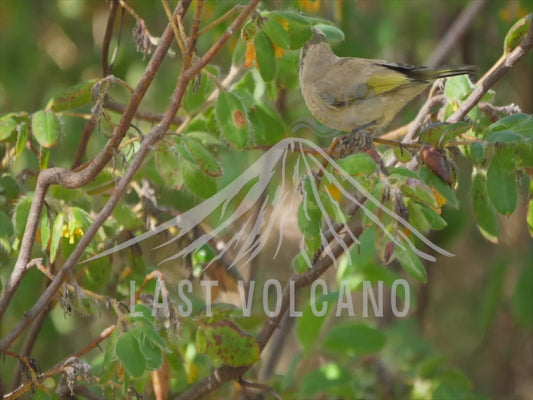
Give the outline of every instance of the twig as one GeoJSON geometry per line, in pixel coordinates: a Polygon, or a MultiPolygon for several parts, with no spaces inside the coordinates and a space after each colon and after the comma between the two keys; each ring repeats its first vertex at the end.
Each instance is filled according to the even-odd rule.
{"type": "Polygon", "coordinates": [[[102,50],[102,72],[103,78],[110,74],[109,53],[109,49],[113,33],[118,7],[119,5],[118,0],[111,0],[109,6],[109,14],[103,41],[102,50]]]}
{"type": "MultiPolygon", "coordinates": [[[[146,121],[154,123],[159,123],[163,118],[165,114],[151,112],[143,110],[137,110],[135,114],[135,118],[146,121]]],[[[106,100],[104,104],[105,108],[110,110],[121,114],[125,111],[127,106],[123,104],[117,102],[106,100]]],[[[182,117],[175,116],[171,122],[176,125],[181,125],[184,120],[182,117]]]]}
{"type": "Polygon", "coordinates": [[[187,51],[184,57],[184,68],[189,68],[192,60],[194,59],[196,43],[197,43],[200,24],[202,20],[202,12],[205,0],[197,0],[196,8],[193,23],[190,34],[189,39],[187,51]]]}
{"type": "Polygon", "coordinates": [[[267,392],[273,395],[276,399],[281,400],[282,400],[282,397],[272,388],[264,384],[253,382],[248,381],[241,378],[240,380],[239,378],[239,383],[244,387],[248,387],[261,390],[262,391],[267,392]]]}
{"type": "Polygon", "coordinates": [[[429,59],[428,64],[431,67],[435,67],[439,65],[447,59],[451,51],[456,47],[457,43],[466,32],[472,25],[473,20],[479,15],[481,10],[487,5],[488,1],[486,0],[473,0],[465,7],[461,13],[455,20],[453,24],[432,54],[429,59]]]}
{"type": "Polygon", "coordinates": [[[81,165],[85,156],[86,151],[88,143],[93,132],[96,124],[95,118],[93,117],[87,122],[82,133],[79,145],[78,146],[77,152],[74,158],[72,165],[73,170],[81,165]]]}
{"type": "Polygon", "coordinates": [[[462,104],[458,110],[448,119],[448,122],[453,123],[460,121],[465,118],[468,113],[481,99],[488,90],[507,72],[529,51],[533,48],[533,25],[532,23],[526,37],[515,49],[508,54],[498,66],[497,68],[492,69],[479,81],[474,90],[466,100],[462,104]]]}
{"type": "Polygon", "coordinates": [[[238,4],[232,8],[227,12],[225,14],[218,18],[207,26],[202,29],[199,33],[199,36],[201,36],[211,29],[218,25],[232,16],[239,11],[244,8],[244,5],[242,5],[238,4]]]}
{"type": "Polygon", "coordinates": [[[184,41],[184,37],[183,26],[178,26],[180,21],[178,18],[178,24],[177,26],[172,13],[168,4],[168,0],[162,0],[162,2],[164,9],[177,42],[183,56],[185,56],[186,52],[186,37],[184,41]]]}

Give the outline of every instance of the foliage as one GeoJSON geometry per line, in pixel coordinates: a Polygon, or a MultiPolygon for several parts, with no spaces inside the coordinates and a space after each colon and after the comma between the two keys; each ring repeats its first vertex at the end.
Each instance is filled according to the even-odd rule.
{"type": "MultiPolygon", "coordinates": [[[[339,158],[327,138],[315,138],[309,129],[296,132],[319,143],[305,148],[289,138],[297,121],[299,50],[311,38],[311,26],[318,25],[334,43],[341,43],[351,30],[312,13],[319,2],[298,2],[311,16],[267,3],[249,16],[220,54],[220,65],[211,56],[204,67],[185,78],[208,50],[217,46],[246,7],[229,2],[195,1],[177,29],[186,41],[169,65],[162,64],[162,80],[145,96],[150,107],[166,110],[170,99],[181,105],[176,117],[133,110],[137,117],[124,123],[124,106],[137,97],[139,77],[124,66],[129,61],[143,71],[146,63],[123,40],[112,76],[76,78],[73,86],[55,92],[35,110],[1,112],[0,121],[0,283],[10,308],[2,318],[1,336],[6,339],[53,281],[61,283],[50,299],[52,327],[46,326],[32,339],[44,347],[58,346],[57,333],[77,339],[62,353],[66,360],[55,367],[33,353],[37,367],[19,345],[9,342],[4,349],[9,365],[25,364],[30,383],[14,389],[13,396],[34,391],[34,398],[64,398],[60,388],[66,384],[69,390],[83,386],[106,397],[120,392],[123,398],[168,391],[188,399],[197,397],[185,390],[205,385],[214,368],[232,367],[240,389],[225,388],[220,391],[255,390],[240,375],[256,380],[258,374],[247,370],[273,357],[264,347],[281,320],[252,303],[252,314],[221,302],[221,292],[239,293],[244,281],[233,266],[262,246],[247,230],[259,225],[266,204],[284,196],[285,176],[274,176],[280,169],[270,164],[236,188],[232,186],[264,152],[283,149],[283,171],[298,177],[287,192],[301,194],[293,208],[302,240],[299,253],[292,254],[293,277],[301,307],[294,330],[301,348],[287,353],[291,358],[286,374],[265,374],[267,387],[287,398],[487,398],[489,391],[475,385],[469,371],[458,370],[438,346],[425,339],[415,316],[384,325],[379,318],[353,318],[349,312],[355,296],[362,296],[378,317],[389,311],[377,308],[366,285],[369,281],[381,296],[386,292],[392,308],[417,303],[417,295],[396,283],[401,279],[422,292],[420,283],[431,282],[434,256],[417,249],[426,246],[448,254],[424,237],[443,231],[450,241],[461,236],[452,215],[472,208],[479,233],[490,243],[502,245],[510,216],[526,202],[529,235],[533,235],[533,116],[511,107],[498,107],[495,92],[490,90],[458,121],[453,119],[479,86],[467,76],[449,78],[443,90],[435,89],[430,96],[443,96],[437,111],[431,108],[416,141],[387,143],[339,158]],[[225,194],[206,220],[164,225],[155,237],[111,255],[101,253],[134,237],[148,238],[147,229],[171,219],[225,194]],[[321,264],[337,266],[336,277],[321,295],[304,297],[321,264]],[[191,277],[218,281],[204,292],[186,284],[191,277]],[[68,356],[81,357],[99,344],[103,350],[88,357],[91,373],[68,356]],[[30,263],[17,278],[15,264],[25,251],[30,263]],[[157,264],[179,254],[189,254],[172,261],[174,273],[157,264]],[[109,217],[98,220],[116,195],[118,201],[109,217]],[[265,173],[272,172],[270,183],[257,193],[265,173]],[[195,54],[188,53],[187,41],[198,40],[195,54]],[[35,233],[28,250],[23,245],[32,228],[35,233]],[[245,219],[244,214],[255,206],[255,219],[245,219]],[[12,289],[9,279],[19,279],[20,287],[12,289]],[[223,252],[216,242],[229,237],[223,252]],[[90,324],[70,314],[90,316],[90,324]],[[167,119],[169,124],[159,136],[157,130],[167,119]],[[45,171],[56,177],[43,184],[45,171]],[[74,319],[74,328],[57,318],[74,319]],[[165,242],[169,244],[155,252],[148,250],[165,242]],[[173,94],[168,87],[180,79],[173,94]],[[90,169],[106,157],[99,170],[90,169]],[[225,259],[234,250],[235,262],[225,259]],[[472,188],[467,199],[461,189],[472,188]]],[[[493,267],[482,308],[481,336],[487,335],[505,296],[503,286],[510,260],[493,267]]],[[[526,331],[532,328],[531,264],[522,264],[512,296],[513,319],[526,331]]],[[[145,44],[144,57],[154,52],[153,44],[163,42],[148,32],[162,28],[164,12],[148,24],[138,16],[151,15],[142,1],[127,13],[138,23],[136,45],[145,44]]],[[[531,28],[531,14],[519,20],[500,41],[504,43],[503,57],[515,53],[531,28]]],[[[277,271],[272,260],[252,265],[269,278],[277,271]]],[[[49,310],[42,307],[37,314],[48,318],[49,310]]],[[[380,27],[379,37],[390,35],[380,27]]]]}

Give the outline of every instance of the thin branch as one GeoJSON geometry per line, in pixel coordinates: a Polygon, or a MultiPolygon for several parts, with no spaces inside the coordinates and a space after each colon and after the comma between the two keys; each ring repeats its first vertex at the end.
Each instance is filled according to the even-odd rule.
{"type": "Polygon", "coordinates": [[[521,44],[508,54],[498,66],[498,67],[490,70],[485,76],[481,78],[473,92],[470,95],[462,104],[458,110],[448,119],[448,122],[453,123],[463,120],[471,109],[476,105],[490,88],[523,57],[529,51],[533,48],[533,25],[532,23],[526,37],[521,44]]]}
{"type": "Polygon", "coordinates": [[[189,68],[191,62],[194,58],[195,54],[195,49],[198,38],[199,29],[202,18],[202,13],[205,0],[197,0],[196,9],[189,39],[187,51],[184,58],[184,68],[189,68]]]}
{"type": "Polygon", "coordinates": [[[430,57],[428,62],[428,66],[435,67],[443,63],[448,57],[451,51],[456,47],[458,42],[472,25],[473,20],[478,17],[482,9],[488,4],[488,0],[473,0],[466,6],[458,17],[454,21],[454,22],[430,57]]]}
{"type": "Polygon", "coordinates": [[[79,145],[78,146],[77,152],[74,158],[72,165],[73,170],[79,167],[83,162],[87,148],[88,143],[96,125],[96,121],[94,117],[87,122],[82,133],[79,145]]]}
{"type": "Polygon", "coordinates": [[[109,14],[103,41],[102,50],[102,72],[103,78],[110,74],[109,54],[109,50],[112,37],[117,14],[118,7],[119,5],[118,0],[111,0],[109,6],[109,14]]]}
{"type": "MultiPolygon", "coordinates": [[[[146,121],[154,123],[159,123],[164,118],[164,114],[160,113],[156,113],[143,110],[137,110],[135,114],[135,118],[146,121]]],[[[118,113],[121,114],[125,111],[127,106],[123,104],[114,101],[106,100],[104,104],[105,108],[118,113]]],[[[181,125],[184,120],[182,117],[175,116],[172,121],[172,124],[177,125],[181,125]]]]}
{"type": "Polygon", "coordinates": [[[272,388],[264,384],[259,383],[255,382],[251,382],[243,379],[239,379],[239,384],[244,387],[248,387],[270,393],[271,394],[278,400],[282,400],[282,397],[272,388]]]}

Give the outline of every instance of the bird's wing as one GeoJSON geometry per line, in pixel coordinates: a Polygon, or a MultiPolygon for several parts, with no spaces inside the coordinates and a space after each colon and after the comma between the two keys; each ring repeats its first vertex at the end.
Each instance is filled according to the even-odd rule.
{"type": "Polygon", "coordinates": [[[384,61],[348,58],[340,58],[338,62],[330,68],[324,76],[314,84],[318,93],[331,108],[339,108],[346,107],[358,102],[391,93],[414,82],[425,83],[412,78],[409,73],[417,68],[413,66],[388,63],[384,61]]]}

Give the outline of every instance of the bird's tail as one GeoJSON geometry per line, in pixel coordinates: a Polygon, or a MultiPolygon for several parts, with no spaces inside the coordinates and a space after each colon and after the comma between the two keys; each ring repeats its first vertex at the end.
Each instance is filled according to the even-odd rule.
{"type": "Polygon", "coordinates": [[[445,66],[436,68],[424,67],[426,66],[419,67],[405,64],[383,63],[379,65],[383,66],[401,73],[413,81],[424,82],[429,82],[441,78],[472,73],[477,71],[477,67],[469,65],[445,66]]]}
{"type": "Polygon", "coordinates": [[[477,71],[477,67],[469,65],[459,65],[457,66],[445,66],[436,68],[422,67],[418,67],[410,71],[409,72],[409,78],[419,81],[433,81],[437,79],[442,78],[472,73],[477,71]]]}

